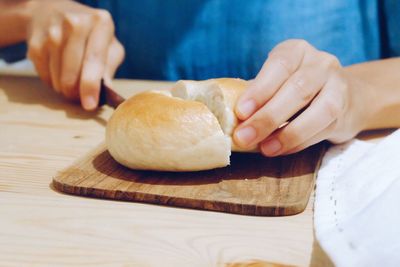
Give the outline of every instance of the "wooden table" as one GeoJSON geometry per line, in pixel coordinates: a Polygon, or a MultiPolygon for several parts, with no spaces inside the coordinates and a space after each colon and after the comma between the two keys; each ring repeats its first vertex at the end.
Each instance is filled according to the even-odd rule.
{"type": "MultiPolygon", "coordinates": [[[[70,104],[47,88],[36,78],[4,77],[0,78],[0,266],[199,266],[246,266],[237,263],[258,263],[250,266],[268,266],[266,261],[301,266],[320,266],[326,259],[313,238],[313,197],[303,214],[289,217],[252,217],[142,204],[84,198],[61,194],[51,188],[51,181],[56,172],[70,164],[104,139],[104,127],[112,110],[105,107],[94,113],[85,112],[76,105],[70,104]]],[[[147,89],[168,88],[168,83],[138,81],[116,81],[115,86],[125,96],[147,89]]]]}

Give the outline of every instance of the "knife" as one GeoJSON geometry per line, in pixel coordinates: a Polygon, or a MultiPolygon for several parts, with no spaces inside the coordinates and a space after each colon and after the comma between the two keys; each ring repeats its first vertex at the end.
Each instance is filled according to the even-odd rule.
{"type": "Polygon", "coordinates": [[[125,98],[120,95],[113,89],[106,85],[103,78],[101,81],[100,91],[99,102],[98,106],[107,105],[116,109],[121,103],[125,101],[125,98]]]}

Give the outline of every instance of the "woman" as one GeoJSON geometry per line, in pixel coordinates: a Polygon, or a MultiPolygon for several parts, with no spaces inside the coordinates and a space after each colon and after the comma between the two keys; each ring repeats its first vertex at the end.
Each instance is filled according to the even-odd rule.
{"type": "Polygon", "coordinates": [[[80,99],[83,107],[92,111],[97,105],[101,77],[111,80],[124,57],[124,50],[118,38],[123,44],[127,52],[125,61],[118,73],[119,77],[158,79],[204,79],[214,77],[230,76],[250,79],[255,78],[237,103],[236,113],[243,122],[235,131],[234,139],[237,144],[243,147],[259,144],[264,155],[273,156],[296,152],[325,139],[335,143],[345,142],[364,129],[400,126],[400,59],[381,60],[383,58],[396,56],[400,53],[398,17],[400,5],[397,1],[369,1],[343,0],[331,2],[314,0],[298,1],[223,1],[183,0],[155,1],[91,1],[100,3],[94,8],[71,1],[24,0],[19,1],[1,1],[0,6],[0,45],[6,45],[26,40],[28,47],[28,55],[34,63],[40,77],[58,92],[71,99],[80,99]],[[298,117],[282,128],[278,128],[294,115],[300,113],[298,117]],[[96,8],[106,8],[115,16],[116,26],[108,11],[96,8]]]}

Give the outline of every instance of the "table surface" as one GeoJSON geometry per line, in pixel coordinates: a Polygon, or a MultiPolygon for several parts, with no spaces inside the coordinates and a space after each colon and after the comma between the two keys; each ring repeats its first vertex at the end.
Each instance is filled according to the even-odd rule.
{"type": "MultiPolygon", "coordinates": [[[[0,80],[0,266],[191,266],[246,266],[237,263],[252,263],[256,266],[267,266],[267,262],[271,262],[301,266],[320,266],[326,259],[313,237],[313,196],[304,213],[288,217],[254,217],[142,204],[85,198],[61,194],[51,187],[52,176],[103,141],[106,122],[113,110],[105,106],[96,112],[85,112],[79,106],[69,103],[46,87],[36,78],[2,76],[0,80]]],[[[113,84],[123,96],[128,96],[142,90],[168,88],[169,83],[159,82],[118,80],[113,84]]]]}

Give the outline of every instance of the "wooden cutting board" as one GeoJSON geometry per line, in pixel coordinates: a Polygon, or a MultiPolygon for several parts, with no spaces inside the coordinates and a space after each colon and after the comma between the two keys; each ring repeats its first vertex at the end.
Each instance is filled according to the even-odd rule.
{"type": "Polygon", "coordinates": [[[87,155],[56,175],[53,180],[53,185],[57,190],[70,194],[91,197],[149,203],[172,206],[224,212],[248,215],[273,216],[293,215],[301,212],[305,209],[314,186],[315,175],[325,149],[325,145],[321,144],[311,147],[304,151],[293,155],[275,158],[267,158],[258,154],[234,153],[231,157],[231,166],[208,171],[179,173],[130,170],[115,162],[106,149],[105,145],[101,144],[87,155]]]}

